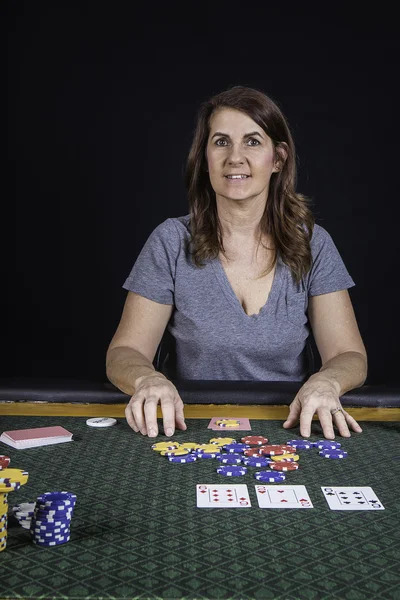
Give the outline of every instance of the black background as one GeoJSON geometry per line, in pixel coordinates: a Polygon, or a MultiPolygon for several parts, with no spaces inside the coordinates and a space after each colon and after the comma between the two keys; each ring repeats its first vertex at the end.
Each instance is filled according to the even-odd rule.
{"type": "Polygon", "coordinates": [[[329,230],[356,285],[350,292],[359,326],[369,357],[369,384],[399,382],[398,272],[399,268],[399,156],[398,97],[399,41],[396,18],[385,10],[348,12],[335,4],[318,9],[282,4],[275,8],[268,2],[219,2],[153,3],[135,10],[131,2],[4,2],[2,9],[9,32],[9,161],[3,185],[3,288],[2,377],[66,377],[105,381],[105,353],[120,317],[126,293],[121,287],[149,234],[163,220],[188,213],[182,174],[200,102],[234,84],[259,88],[277,101],[290,123],[299,157],[298,191],[312,197],[317,223],[329,230]]]}

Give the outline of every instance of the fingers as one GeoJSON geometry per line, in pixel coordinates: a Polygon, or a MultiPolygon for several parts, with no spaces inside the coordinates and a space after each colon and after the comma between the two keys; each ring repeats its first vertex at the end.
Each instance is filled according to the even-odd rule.
{"type": "Polygon", "coordinates": [[[289,407],[289,414],[286,421],[282,424],[285,429],[290,428],[294,426],[298,423],[299,417],[300,417],[301,407],[300,401],[296,397],[289,407]]]}
{"type": "Polygon", "coordinates": [[[359,433],[363,432],[361,427],[355,419],[345,411],[343,411],[345,416],[346,421],[349,428],[353,430],[355,432],[359,433]]]}
{"type": "MultiPolygon", "coordinates": [[[[323,432],[325,438],[333,440],[336,437],[334,432],[332,415],[329,408],[327,407],[321,407],[317,409],[317,412],[323,432]]],[[[335,415],[336,418],[336,414],[342,414],[337,412],[335,415]]]]}
{"type": "Polygon", "coordinates": [[[149,382],[142,386],[131,399],[125,410],[125,414],[129,425],[135,432],[139,432],[150,437],[156,437],[159,433],[157,418],[157,410],[158,404],[160,404],[163,418],[163,423],[164,431],[167,436],[172,436],[175,431],[175,426],[182,431],[187,429],[185,422],[183,408],[183,403],[176,391],[176,389],[170,382],[161,384],[149,382]]]}

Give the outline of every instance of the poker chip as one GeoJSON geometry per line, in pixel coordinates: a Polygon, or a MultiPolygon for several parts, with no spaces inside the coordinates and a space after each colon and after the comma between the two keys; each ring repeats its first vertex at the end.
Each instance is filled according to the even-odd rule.
{"type": "Polygon", "coordinates": [[[234,453],[230,453],[226,454],[220,454],[217,458],[221,463],[231,465],[237,464],[241,464],[243,459],[242,455],[234,453]]]}
{"type": "Polygon", "coordinates": [[[257,480],[262,482],[265,483],[270,482],[268,483],[281,482],[285,480],[285,476],[282,472],[266,471],[259,471],[254,474],[254,476],[257,480]]]}
{"type": "Polygon", "coordinates": [[[69,541],[70,541],[70,535],[66,535],[68,536],[61,536],[55,540],[50,541],[44,538],[33,538],[32,541],[34,544],[45,547],[50,547],[60,545],[69,541]]]}
{"type": "Polygon", "coordinates": [[[77,496],[69,492],[60,491],[60,492],[47,492],[41,495],[37,499],[36,504],[36,508],[54,511],[64,512],[75,507],[77,496]]]}
{"type": "Polygon", "coordinates": [[[253,445],[257,446],[265,444],[269,443],[268,442],[268,438],[261,436],[246,436],[242,438],[241,437],[241,442],[248,445],[253,445]]]}
{"type": "Polygon", "coordinates": [[[283,454],[285,455],[271,456],[271,460],[275,462],[291,462],[298,461],[299,459],[299,455],[295,454],[283,454]]]}
{"type": "Polygon", "coordinates": [[[184,442],[178,447],[189,450],[191,451],[200,447],[200,444],[199,444],[195,442],[184,442]]]}
{"type": "Polygon", "coordinates": [[[101,417],[97,417],[95,418],[91,418],[86,420],[86,425],[90,426],[91,427],[99,427],[97,428],[105,427],[109,427],[115,425],[118,421],[114,418],[101,417]]]}
{"type": "Polygon", "coordinates": [[[331,450],[336,449],[340,449],[341,447],[341,443],[339,442],[327,440],[318,440],[320,441],[316,442],[316,447],[320,450],[327,449],[331,450]]]}
{"type": "Polygon", "coordinates": [[[303,440],[299,439],[301,440],[289,440],[286,444],[293,447],[297,450],[302,449],[309,449],[313,447],[314,447],[314,443],[311,442],[307,440],[303,440]]]}
{"type": "Polygon", "coordinates": [[[9,457],[5,455],[0,455],[0,470],[7,468],[10,463],[10,457],[9,457]]]}
{"type": "MultiPolygon", "coordinates": [[[[74,508],[77,500],[77,496],[71,492],[65,491],[54,491],[44,493],[38,497],[34,505],[33,515],[30,520],[29,529],[33,543],[40,546],[56,546],[67,542],[70,538],[70,527],[74,508]]],[[[32,502],[24,505],[17,505],[13,508],[22,508],[22,510],[15,510],[15,515],[20,514],[25,515],[31,511],[32,502]]],[[[20,519],[25,522],[25,528],[30,519],[20,519]]]]}
{"type": "Polygon", "coordinates": [[[172,456],[168,457],[168,462],[183,464],[196,462],[197,458],[194,454],[189,454],[185,456],[172,456]]]}
{"type": "Polygon", "coordinates": [[[0,483],[0,493],[8,493],[10,492],[19,490],[21,487],[21,483],[17,482],[13,483],[0,483]]]}
{"type": "Polygon", "coordinates": [[[18,518],[18,517],[23,516],[32,516],[34,512],[35,504],[34,502],[30,503],[24,503],[16,504],[12,509],[13,514],[18,518]]]}
{"type": "Polygon", "coordinates": [[[179,448],[171,450],[162,450],[159,455],[166,456],[180,456],[187,455],[191,453],[191,450],[187,449],[182,449],[184,448],[180,447],[179,448]]]}
{"type": "Polygon", "coordinates": [[[245,452],[243,451],[247,449],[250,447],[246,444],[242,443],[233,443],[231,444],[225,444],[223,447],[224,451],[225,450],[229,453],[236,453],[245,452]]]}
{"type": "Polygon", "coordinates": [[[197,453],[206,452],[206,453],[210,452],[212,453],[218,451],[218,449],[215,444],[202,444],[194,451],[197,453]]]}
{"type": "Polygon", "coordinates": [[[209,443],[224,446],[222,445],[236,443],[236,441],[234,438],[218,437],[217,438],[213,438],[209,440],[209,443]]]}
{"type": "Polygon", "coordinates": [[[262,456],[257,456],[259,457],[253,456],[255,457],[248,457],[243,459],[243,463],[245,466],[256,467],[265,467],[269,465],[270,465],[270,461],[266,458],[262,456]]]}
{"type": "Polygon", "coordinates": [[[212,459],[217,458],[221,455],[220,454],[219,452],[209,453],[211,452],[197,452],[199,453],[194,452],[195,456],[200,459],[212,459]]]}
{"type": "Polygon", "coordinates": [[[263,445],[259,447],[260,454],[274,456],[291,453],[295,452],[296,450],[293,446],[285,445],[282,444],[278,445],[263,445]]]}
{"type": "Polygon", "coordinates": [[[169,441],[171,442],[159,442],[152,445],[151,448],[156,451],[168,450],[172,450],[177,449],[181,445],[177,442],[169,441]]]}
{"type": "Polygon", "coordinates": [[[246,457],[261,456],[260,451],[260,447],[256,448],[253,448],[245,449],[243,453],[246,457]]]}
{"type": "Polygon", "coordinates": [[[235,427],[239,427],[241,423],[237,420],[233,419],[219,419],[215,422],[218,427],[224,428],[235,427]]]}
{"type": "Polygon", "coordinates": [[[0,471],[0,484],[14,483],[18,483],[22,485],[26,484],[28,480],[29,472],[18,469],[6,468],[0,471]]]}
{"type": "Polygon", "coordinates": [[[217,473],[226,476],[242,476],[246,474],[247,472],[247,468],[243,466],[221,466],[217,468],[217,473]]]}
{"type": "Polygon", "coordinates": [[[321,450],[319,451],[319,455],[325,458],[336,459],[341,459],[346,458],[348,454],[347,452],[343,450],[335,449],[330,450],[326,449],[327,450],[321,450]]]}
{"type": "Polygon", "coordinates": [[[278,462],[274,462],[269,465],[270,469],[274,470],[275,471],[291,471],[298,470],[299,467],[298,463],[294,462],[284,461],[280,461],[278,462]]]}

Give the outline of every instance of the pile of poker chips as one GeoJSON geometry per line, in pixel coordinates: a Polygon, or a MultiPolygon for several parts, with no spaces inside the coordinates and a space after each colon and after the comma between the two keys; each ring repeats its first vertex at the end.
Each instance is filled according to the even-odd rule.
{"type": "Polygon", "coordinates": [[[18,469],[12,469],[8,468],[10,463],[10,458],[4,455],[0,455],[0,552],[5,550],[7,542],[8,509],[8,494],[19,489],[23,485],[27,483],[29,474],[25,471],[18,469]]]}
{"type": "Polygon", "coordinates": [[[334,441],[325,439],[314,442],[305,439],[303,440],[291,440],[286,442],[296,448],[296,450],[304,449],[317,448],[321,457],[332,459],[342,459],[347,458],[347,452],[341,448],[341,443],[334,441]]]}
{"type": "Polygon", "coordinates": [[[254,473],[254,478],[263,483],[281,483],[286,479],[285,472],[298,470],[299,456],[296,451],[315,447],[319,449],[319,455],[328,458],[345,458],[348,454],[339,448],[341,443],[327,440],[320,440],[316,442],[310,442],[306,440],[291,440],[284,444],[268,444],[268,439],[262,436],[244,436],[239,443],[233,438],[212,438],[208,444],[199,444],[195,442],[185,442],[181,444],[172,440],[168,442],[159,442],[152,445],[152,449],[164,456],[172,463],[185,464],[192,463],[198,460],[211,459],[217,459],[221,464],[216,470],[218,474],[225,476],[244,476],[248,471],[248,467],[269,468],[254,473]]]}
{"type": "Polygon", "coordinates": [[[62,545],[70,540],[70,526],[73,512],[77,498],[75,494],[65,491],[56,491],[42,494],[37,499],[33,511],[30,524],[30,531],[32,540],[34,544],[44,547],[49,547],[62,545]]]}

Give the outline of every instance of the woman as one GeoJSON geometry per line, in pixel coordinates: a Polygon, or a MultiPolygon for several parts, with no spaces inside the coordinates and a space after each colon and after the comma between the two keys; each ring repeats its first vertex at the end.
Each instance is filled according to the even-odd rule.
{"type": "Polygon", "coordinates": [[[317,413],[326,438],[334,439],[334,424],[342,436],[350,437],[350,430],[362,432],[357,422],[342,409],[339,398],[347,391],[363,384],[367,374],[367,358],[347,289],[354,285],[329,234],[315,223],[306,199],[295,192],[295,148],[286,120],[277,105],[262,92],[244,87],[234,87],[203,104],[200,110],[186,171],[190,215],[166,220],[152,232],[125,283],[128,294],[120,323],[107,352],[107,376],[119,389],[132,396],[126,408],[126,419],[134,431],[153,437],[158,434],[156,411],[160,402],[165,434],[171,436],[176,428],[186,429],[182,401],[175,386],[164,374],[156,372],[152,364],[158,346],[167,326],[176,343],[175,378],[191,379],[302,381],[303,385],[291,404],[285,428],[293,427],[300,419],[300,434],[310,436],[312,416],[317,413]],[[308,378],[305,347],[311,326],[323,367],[308,378]]]}

